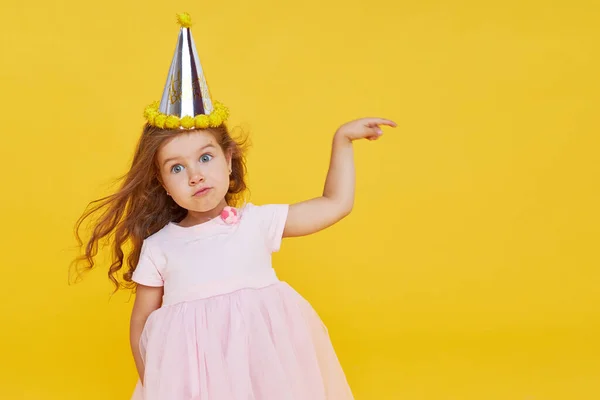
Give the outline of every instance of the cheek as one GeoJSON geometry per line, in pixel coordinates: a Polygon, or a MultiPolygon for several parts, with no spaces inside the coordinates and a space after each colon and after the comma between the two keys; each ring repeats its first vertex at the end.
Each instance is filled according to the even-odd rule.
{"type": "Polygon", "coordinates": [[[211,174],[213,183],[218,183],[220,187],[221,186],[227,188],[225,189],[226,191],[229,187],[229,173],[227,164],[223,164],[214,169],[211,174]]]}
{"type": "Polygon", "coordinates": [[[229,169],[227,162],[223,159],[220,158],[217,162],[211,165],[211,175],[216,178],[218,178],[222,180],[224,176],[228,176],[228,167],[229,169]]]}
{"type": "Polygon", "coordinates": [[[162,179],[163,185],[170,193],[176,193],[178,189],[185,180],[185,177],[183,173],[179,174],[168,174],[162,175],[162,179]]]}

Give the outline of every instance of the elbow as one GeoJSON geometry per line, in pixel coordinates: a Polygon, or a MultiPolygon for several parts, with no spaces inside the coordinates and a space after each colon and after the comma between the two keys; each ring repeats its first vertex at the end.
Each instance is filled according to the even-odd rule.
{"type": "Polygon", "coordinates": [[[351,212],[353,208],[351,205],[350,207],[349,207],[343,211],[342,216],[342,218],[344,218],[348,216],[351,212]]]}
{"type": "Polygon", "coordinates": [[[350,214],[353,209],[354,201],[353,199],[331,199],[330,197],[329,202],[328,213],[332,218],[334,223],[344,218],[350,214]]]}
{"type": "Polygon", "coordinates": [[[339,209],[339,218],[340,220],[346,217],[350,214],[353,209],[353,202],[350,202],[346,204],[342,204],[339,209]]]}

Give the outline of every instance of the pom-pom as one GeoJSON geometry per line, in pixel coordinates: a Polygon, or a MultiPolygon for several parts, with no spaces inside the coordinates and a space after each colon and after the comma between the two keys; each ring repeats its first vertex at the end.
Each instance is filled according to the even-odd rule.
{"type": "Polygon", "coordinates": [[[177,20],[181,27],[186,28],[190,28],[192,24],[191,20],[191,16],[187,13],[184,12],[184,13],[177,14],[177,20]]]}
{"type": "Polygon", "coordinates": [[[194,127],[195,126],[195,122],[193,117],[189,116],[186,116],[181,119],[181,126],[184,128],[189,129],[194,127]]]}
{"type": "Polygon", "coordinates": [[[234,208],[229,206],[225,206],[220,215],[223,221],[228,224],[235,224],[239,222],[240,218],[238,211],[234,208]]]}
{"type": "Polygon", "coordinates": [[[167,118],[167,115],[163,114],[159,114],[155,117],[154,121],[154,125],[162,129],[165,127],[165,123],[167,118]]]}
{"type": "Polygon", "coordinates": [[[226,121],[229,115],[229,110],[223,104],[216,102],[215,103],[215,108],[213,112],[214,114],[219,116],[221,118],[222,122],[226,121]]]}
{"type": "Polygon", "coordinates": [[[202,114],[195,117],[195,124],[196,128],[203,129],[204,129],[208,128],[209,124],[209,117],[206,115],[202,114]]]}
{"type": "Polygon", "coordinates": [[[180,127],[180,118],[174,115],[169,115],[166,119],[165,123],[165,127],[169,129],[175,129],[180,127]]]}
{"type": "Polygon", "coordinates": [[[157,116],[161,113],[155,110],[151,110],[147,113],[146,118],[150,124],[151,125],[153,125],[156,117],[157,116]]]}
{"type": "Polygon", "coordinates": [[[228,116],[225,112],[221,111],[218,111],[214,113],[221,119],[221,122],[225,122],[227,120],[228,116]]]}
{"type": "Polygon", "coordinates": [[[144,113],[144,117],[147,118],[148,118],[149,115],[154,113],[158,113],[159,103],[157,100],[156,102],[154,102],[150,105],[145,108],[144,113]]]}
{"type": "Polygon", "coordinates": [[[223,122],[222,118],[214,112],[210,114],[208,118],[209,120],[209,126],[212,127],[216,127],[220,126],[223,122]]]}

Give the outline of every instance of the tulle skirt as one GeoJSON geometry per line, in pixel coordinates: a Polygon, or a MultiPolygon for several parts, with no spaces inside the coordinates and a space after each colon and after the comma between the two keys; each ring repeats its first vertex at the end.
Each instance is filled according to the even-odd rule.
{"type": "Polygon", "coordinates": [[[242,289],[226,294],[164,306],[153,312],[148,319],[140,340],[140,348],[145,364],[144,386],[139,381],[131,400],[349,400],[353,397],[324,325],[310,304],[285,282],[279,281],[266,287],[255,289],[242,289]]]}

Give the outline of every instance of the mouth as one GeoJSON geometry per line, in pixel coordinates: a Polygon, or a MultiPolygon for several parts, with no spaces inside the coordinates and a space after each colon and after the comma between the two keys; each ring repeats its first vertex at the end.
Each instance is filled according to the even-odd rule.
{"type": "Polygon", "coordinates": [[[209,192],[212,188],[208,187],[204,187],[206,188],[203,188],[194,193],[194,195],[192,196],[197,197],[202,196],[209,192]]]}

